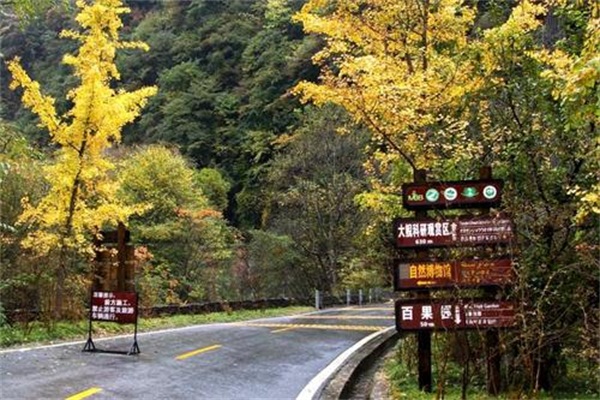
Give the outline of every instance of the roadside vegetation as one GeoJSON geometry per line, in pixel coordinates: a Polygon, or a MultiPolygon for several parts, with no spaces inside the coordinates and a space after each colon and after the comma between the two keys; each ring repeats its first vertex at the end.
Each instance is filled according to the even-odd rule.
{"type": "Polygon", "coordinates": [[[562,368],[562,374],[557,376],[552,391],[539,391],[535,393],[512,381],[520,376],[510,369],[510,362],[504,362],[502,366],[502,378],[505,383],[505,388],[499,396],[489,396],[486,387],[486,369],[485,360],[478,356],[478,352],[486,352],[482,345],[483,339],[476,333],[462,332],[458,334],[446,333],[434,334],[432,359],[433,387],[431,393],[422,392],[418,387],[417,342],[412,335],[405,336],[398,344],[392,356],[386,359],[384,367],[389,383],[389,395],[392,400],[431,400],[435,399],[458,400],[489,400],[493,399],[510,400],[549,399],[562,400],[595,400],[600,396],[600,387],[599,366],[593,362],[583,362],[577,357],[570,357],[562,368]]]}
{"type": "MultiPolygon", "coordinates": [[[[5,325],[0,327],[0,348],[28,345],[38,345],[51,344],[63,341],[84,340],[88,337],[89,321],[85,319],[76,321],[43,322],[37,321],[11,326],[5,325]]],[[[147,332],[164,329],[175,328],[206,324],[236,322],[264,318],[293,315],[311,311],[314,308],[301,306],[292,306],[281,308],[272,308],[256,310],[242,310],[190,315],[178,315],[146,318],[140,317],[138,323],[138,332],[147,332]]],[[[123,334],[133,334],[135,327],[131,324],[120,324],[105,322],[94,322],[92,332],[94,338],[106,337],[123,334]]]]}

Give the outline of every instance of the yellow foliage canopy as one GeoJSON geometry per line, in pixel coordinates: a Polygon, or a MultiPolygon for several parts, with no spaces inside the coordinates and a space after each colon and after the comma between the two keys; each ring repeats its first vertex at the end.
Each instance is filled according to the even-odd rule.
{"type": "Polygon", "coordinates": [[[305,101],[311,101],[317,104],[332,102],[342,105],[356,120],[367,124],[374,134],[400,152],[413,167],[424,167],[428,161],[422,144],[432,133],[430,127],[444,118],[441,111],[450,106],[456,106],[465,94],[475,89],[479,83],[474,77],[475,66],[465,54],[468,49],[467,33],[473,23],[475,11],[460,0],[440,0],[433,4],[420,0],[397,1],[387,0],[373,0],[359,4],[350,0],[331,2],[324,0],[312,0],[307,3],[295,17],[304,24],[305,31],[325,35],[328,45],[313,58],[322,68],[320,84],[302,82],[294,90],[305,101]]]}
{"type": "Polygon", "coordinates": [[[27,204],[20,222],[37,226],[41,229],[34,232],[25,244],[45,253],[58,244],[85,248],[85,235],[94,229],[107,223],[114,224],[127,219],[138,208],[121,204],[115,196],[119,185],[108,176],[114,165],[105,157],[105,150],[121,140],[121,129],[136,118],[149,97],[156,93],[156,87],[146,87],[132,92],[116,91],[110,86],[111,80],[120,78],[114,62],[116,50],[122,48],[132,48],[149,49],[144,43],[119,41],[118,32],[122,25],[119,15],[128,12],[120,0],[99,0],[91,5],[79,0],[76,5],[81,9],[76,19],[83,29],[82,33],[71,31],[62,31],[61,36],[75,39],[81,42],[78,54],[66,55],[63,62],[72,66],[81,84],[66,94],[74,106],[62,116],[57,115],[53,98],[42,94],[39,84],[31,79],[16,58],[8,63],[8,68],[12,75],[11,89],[23,88],[23,103],[40,117],[40,125],[48,129],[52,142],[59,146],[54,163],[46,168],[46,177],[51,186],[49,193],[37,206],[27,204]]]}

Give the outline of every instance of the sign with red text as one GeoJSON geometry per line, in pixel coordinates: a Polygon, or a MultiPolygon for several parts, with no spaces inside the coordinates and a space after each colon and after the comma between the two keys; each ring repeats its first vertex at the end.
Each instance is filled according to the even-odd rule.
{"type": "Polygon", "coordinates": [[[136,323],[137,315],[137,293],[133,292],[101,291],[93,291],[91,301],[91,321],[106,321],[120,323],[136,323]]]}
{"type": "Polygon", "coordinates": [[[395,270],[395,290],[406,290],[424,288],[444,288],[465,287],[498,286],[506,285],[512,282],[514,276],[511,259],[506,258],[498,259],[472,260],[407,262],[398,264],[395,270]]]}
{"type": "Polygon", "coordinates": [[[515,304],[509,301],[475,300],[470,301],[464,300],[397,300],[395,305],[397,331],[414,330],[436,330],[469,329],[507,328],[516,325],[516,315],[515,304]]]}
{"type": "Polygon", "coordinates": [[[496,179],[484,180],[456,181],[437,182],[407,183],[402,185],[403,204],[405,209],[410,210],[422,210],[446,208],[485,208],[494,207],[500,204],[503,185],[503,181],[496,179]]]}
{"type": "Polygon", "coordinates": [[[394,221],[393,226],[395,242],[398,248],[442,247],[451,246],[470,246],[488,244],[499,244],[508,243],[515,237],[512,222],[509,218],[502,216],[485,216],[483,217],[465,217],[441,219],[431,219],[399,218],[394,221]]]}

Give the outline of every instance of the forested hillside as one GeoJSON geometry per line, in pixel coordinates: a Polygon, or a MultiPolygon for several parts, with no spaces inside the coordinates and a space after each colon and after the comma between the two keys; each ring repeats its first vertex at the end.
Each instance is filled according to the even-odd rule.
{"type": "MultiPolygon", "coordinates": [[[[82,209],[73,205],[68,211],[91,210],[82,225],[60,222],[65,214],[42,207],[61,181],[61,148],[74,145],[67,139],[62,142],[23,94],[27,83],[15,84],[15,67],[9,72],[7,62],[18,56],[23,70],[40,85],[42,93],[55,99],[56,113],[70,123],[76,120],[77,91],[84,80],[62,61],[65,54],[78,54],[80,42],[58,34],[63,30],[84,31],[75,17],[80,9],[68,0],[2,4],[1,25],[0,108],[0,324],[20,309],[35,310],[39,319],[74,318],[83,315],[89,287],[94,236],[125,221],[136,246],[137,286],[146,305],[286,296],[305,299],[315,288],[328,291],[391,286],[391,269],[395,257],[391,225],[393,218],[410,215],[401,206],[401,184],[412,181],[415,169],[426,169],[430,180],[477,179],[480,166],[491,166],[495,177],[505,180],[502,210],[513,218],[518,236],[510,251],[517,263],[517,283],[502,293],[520,304],[520,328],[507,333],[502,342],[510,352],[511,385],[549,389],[571,362],[587,366],[600,361],[598,348],[600,169],[600,9],[596,2],[572,0],[509,1],[257,0],[123,1],[130,11],[122,14],[121,39],[147,43],[148,51],[117,45],[114,65],[119,74],[109,74],[104,89],[116,97],[148,88],[147,99],[139,102],[139,117],[127,119],[107,140],[95,166],[81,186],[82,209]],[[123,216],[97,219],[108,192],[123,216]]],[[[470,350],[475,358],[483,343],[473,337],[470,350]]]]}

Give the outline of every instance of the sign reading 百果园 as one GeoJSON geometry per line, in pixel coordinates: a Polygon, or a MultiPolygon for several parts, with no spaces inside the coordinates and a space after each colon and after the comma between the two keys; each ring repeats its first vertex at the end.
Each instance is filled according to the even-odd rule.
{"type": "Polygon", "coordinates": [[[514,303],[509,301],[481,300],[476,299],[471,301],[417,300],[398,300],[395,305],[397,330],[423,330],[472,329],[502,328],[514,326],[516,316],[514,303]]]}
{"type": "Polygon", "coordinates": [[[489,180],[455,181],[437,182],[407,183],[402,185],[402,195],[404,208],[410,210],[439,209],[442,208],[485,208],[494,207],[500,204],[503,185],[503,180],[491,179],[489,180]]]}
{"type": "Polygon", "coordinates": [[[513,264],[509,258],[499,258],[497,259],[480,259],[449,261],[415,261],[397,264],[394,273],[394,284],[395,290],[407,290],[425,288],[445,288],[468,287],[501,286],[511,283],[514,277],[513,264]]]}

